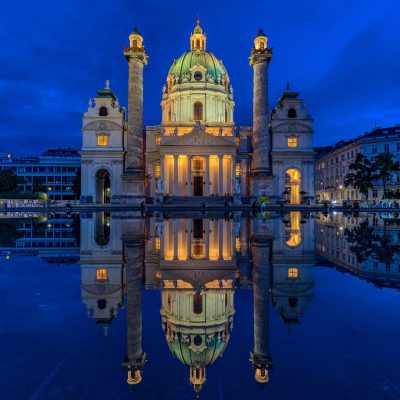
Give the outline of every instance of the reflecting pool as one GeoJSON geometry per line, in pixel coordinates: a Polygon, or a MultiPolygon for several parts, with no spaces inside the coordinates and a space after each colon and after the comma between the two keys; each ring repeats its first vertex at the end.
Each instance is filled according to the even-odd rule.
{"type": "Polygon", "coordinates": [[[2,302],[0,324],[0,399],[291,399],[400,399],[400,290],[400,218],[393,214],[313,214],[297,212],[248,215],[240,212],[223,215],[193,212],[189,214],[160,213],[144,216],[136,212],[94,213],[41,215],[9,214],[0,216],[0,298],[2,302]]]}

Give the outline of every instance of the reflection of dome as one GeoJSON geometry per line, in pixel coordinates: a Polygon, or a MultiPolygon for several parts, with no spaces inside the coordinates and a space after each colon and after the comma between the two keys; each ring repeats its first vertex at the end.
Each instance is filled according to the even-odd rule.
{"type": "Polygon", "coordinates": [[[177,83],[182,83],[182,79],[184,75],[190,75],[193,67],[200,65],[206,69],[206,76],[211,75],[215,83],[224,76],[228,74],[222,62],[217,59],[214,54],[208,51],[192,50],[186,52],[173,63],[169,71],[169,75],[174,75],[177,80],[177,83]]]}
{"type": "MultiPolygon", "coordinates": [[[[168,343],[171,353],[183,363],[190,367],[195,366],[205,366],[214,363],[217,358],[222,355],[226,347],[228,341],[223,332],[209,335],[194,335],[191,337],[180,333],[176,333],[172,341],[168,343]],[[205,340],[205,347],[202,351],[203,340],[205,340]]],[[[205,329],[203,333],[207,333],[205,329]]]]}
{"type": "Polygon", "coordinates": [[[206,380],[206,367],[214,363],[223,353],[227,345],[233,325],[234,308],[233,303],[234,292],[232,279],[218,279],[204,284],[208,288],[204,290],[194,290],[191,284],[181,281],[164,281],[164,288],[162,292],[162,302],[161,315],[168,345],[172,354],[190,368],[190,381],[196,392],[198,394],[206,380]]]}

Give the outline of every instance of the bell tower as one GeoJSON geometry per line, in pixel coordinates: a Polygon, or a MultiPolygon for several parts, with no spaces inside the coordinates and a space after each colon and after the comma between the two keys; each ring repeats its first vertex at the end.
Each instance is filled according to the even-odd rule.
{"type": "Polygon", "coordinates": [[[273,179],[271,171],[270,158],[270,138],[268,128],[268,69],[269,63],[272,57],[272,48],[267,48],[268,39],[262,29],[260,29],[257,36],[254,41],[254,46],[251,51],[250,64],[253,68],[254,72],[253,95],[253,156],[251,170],[253,182],[253,188],[252,193],[253,197],[263,196],[264,197],[272,195],[273,186],[273,179]]]}
{"type": "Polygon", "coordinates": [[[123,174],[124,190],[123,201],[132,204],[140,204],[144,199],[144,145],[143,122],[143,68],[147,63],[147,56],[143,44],[143,38],[136,27],[129,37],[129,47],[124,48],[124,55],[127,60],[129,69],[128,92],[128,117],[126,147],[125,169],[123,174]]]}

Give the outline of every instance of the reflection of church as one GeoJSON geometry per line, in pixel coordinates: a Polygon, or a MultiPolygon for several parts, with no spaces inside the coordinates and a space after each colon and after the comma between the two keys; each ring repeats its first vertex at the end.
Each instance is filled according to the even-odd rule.
{"type": "Polygon", "coordinates": [[[102,203],[110,201],[114,203],[141,203],[144,199],[173,202],[188,202],[198,198],[202,201],[217,202],[229,195],[237,203],[261,196],[268,197],[273,201],[284,199],[296,204],[313,198],[313,140],[312,120],[302,100],[298,99],[298,93],[287,88],[269,115],[268,108],[268,67],[272,57],[272,48],[268,47],[268,37],[260,30],[254,41],[250,61],[254,74],[253,113],[253,127],[236,126],[234,116],[234,96],[232,84],[225,65],[207,47],[207,38],[198,21],[190,39],[190,48],[172,63],[162,90],[161,106],[162,112],[161,125],[143,127],[143,69],[148,61],[142,38],[136,28],[129,37],[129,45],[124,51],[129,70],[128,101],[128,119],[116,96],[107,83],[105,89],[100,90],[83,117],[82,164],[82,201],[102,203]]]}
{"type": "Polygon", "coordinates": [[[271,304],[275,307],[285,322],[289,325],[303,316],[308,302],[312,298],[313,278],[313,220],[303,219],[300,213],[292,213],[283,220],[277,216],[270,219],[244,218],[239,213],[227,219],[213,217],[164,219],[160,216],[143,220],[135,216],[99,214],[82,220],[81,268],[82,272],[82,299],[98,325],[109,326],[125,299],[127,314],[127,351],[122,363],[128,374],[128,384],[140,383],[147,356],[142,348],[142,288],[160,290],[162,328],[171,354],[188,367],[188,378],[197,394],[206,382],[208,370],[224,353],[232,333],[235,313],[234,300],[235,290],[253,289],[254,312],[253,316],[254,342],[250,357],[256,381],[261,384],[268,383],[272,360],[269,345],[269,315],[271,304]]]}

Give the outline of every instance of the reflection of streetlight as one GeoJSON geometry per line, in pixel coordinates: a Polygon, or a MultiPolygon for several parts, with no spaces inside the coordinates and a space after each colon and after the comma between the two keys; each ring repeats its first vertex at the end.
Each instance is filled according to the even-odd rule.
{"type": "Polygon", "coordinates": [[[10,255],[6,255],[5,259],[6,257],[6,260],[10,260],[10,255]]]}
{"type": "Polygon", "coordinates": [[[341,185],[340,184],[339,189],[343,189],[343,186],[341,185]]]}

